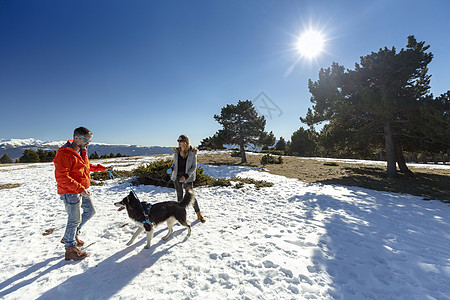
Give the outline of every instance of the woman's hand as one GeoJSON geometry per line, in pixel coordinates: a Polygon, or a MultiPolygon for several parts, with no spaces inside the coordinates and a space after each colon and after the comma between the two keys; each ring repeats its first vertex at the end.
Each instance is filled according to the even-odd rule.
{"type": "Polygon", "coordinates": [[[183,183],[186,179],[185,176],[182,176],[179,181],[179,182],[183,183]]]}

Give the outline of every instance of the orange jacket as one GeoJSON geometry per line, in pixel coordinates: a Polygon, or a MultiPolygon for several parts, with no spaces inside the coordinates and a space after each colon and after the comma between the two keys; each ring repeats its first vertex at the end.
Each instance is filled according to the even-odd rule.
{"type": "Polygon", "coordinates": [[[66,145],[59,149],[58,150],[53,161],[55,166],[55,176],[57,184],[57,190],[58,194],[81,193],[90,186],[90,178],[91,180],[90,172],[105,171],[107,168],[99,164],[97,165],[90,164],[87,151],[83,148],[82,153],[82,158],[71,146],[71,140],[69,140],[66,145]]]}

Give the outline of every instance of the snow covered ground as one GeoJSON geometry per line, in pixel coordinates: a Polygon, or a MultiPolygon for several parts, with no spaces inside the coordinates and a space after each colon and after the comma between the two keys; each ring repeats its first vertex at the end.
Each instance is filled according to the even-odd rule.
{"type": "MultiPolygon", "coordinates": [[[[330,162],[344,163],[355,164],[361,164],[381,166],[385,166],[388,164],[384,161],[365,160],[347,159],[330,158],[314,157],[299,157],[299,159],[310,159],[319,161],[330,162]]],[[[407,163],[408,168],[409,167],[429,169],[444,169],[448,170],[450,169],[450,165],[446,164],[445,165],[440,162],[438,163],[440,164],[435,164],[430,162],[430,163],[425,164],[421,163],[407,163]]]]}
{"type": "MultiPolygon", "coordinates": [[[[165,225],[158,226],[150,249],[144,249],[145,239],[144,233],[129,248],[125,244],[135,230],[124,211],[120,212],[112,204],[128,194],[129,188],[118,179],[90,189],[97,207],[97,213],[85,227],[80,237],[89,246],[90,257],[80,262],[64,262],[64,246],[59,242],[64,231],[66,216],[63,205],[56,194],[52,163],[24,165],[0,166],[0,184],[21,184],[18,188],[0,190],[0,242],[2,253],[0,260],[0,298],[7,299],[373,299],[450,299],[450,206],[440,201],[424,201],[415,196],[321,184],[309,184],[245,167],[205,166],[205,172],[217,177],[231,177],[236,175],[271,181],[275,186],[258,190],[248,185],[241,189],[221,187],[195,189],[200,207],[207,221],[203,224],[196,221],[193,209],[188,208],[188,221],[192,222],[192,236],[186,239],[186,229],[176,225],[173,237],[166,241],[160,239],[168,231],[165,225]],[[51,235],[42,235],[48,229],[55,229],[51,235]]],[[[139,186],[134,188],[141,200],[153,202],[175,200],[175,190],[151,186],[139,186]]],[[[151,157],[128,157],[102,161],[106,165],[114,164],[118,170],[130,170],[138,165],[156,159],[151,157]]]]}

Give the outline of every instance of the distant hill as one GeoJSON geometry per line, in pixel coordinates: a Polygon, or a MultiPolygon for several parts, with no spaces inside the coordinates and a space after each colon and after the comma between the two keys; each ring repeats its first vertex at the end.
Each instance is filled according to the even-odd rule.
{"type": "MultiPolygon", "coordinates": [[[[27,139],[0,139],[0,157],[6,154],[14,161],[23,155],[24,150],[29,149],[35,151],[39,149],[55,151],[66,143],[68,141],[45,142],[32,138],[27,139]]],[[[89,154],[96,152],[101,156],[105,154],[108,155],[112,153],[115,155],[118,153],[129,156],[149,155],[158,154],[165,154],[172,153],[172,147],[149,146],[127,145],[116,145],[100,143],[90,143],[88,150],[89,154]]]]}

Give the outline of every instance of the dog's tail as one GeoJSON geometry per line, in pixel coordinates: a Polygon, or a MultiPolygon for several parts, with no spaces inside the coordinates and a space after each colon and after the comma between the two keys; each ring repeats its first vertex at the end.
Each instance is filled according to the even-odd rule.
{"type": "Polygon", "coordinates": [[[192,189],[188,189],[190,190],[187,190],[182,200],[178,203],[181,207],[185,208],[190,205],[194,201],[195,197],[194,193],[192,189]]]}

